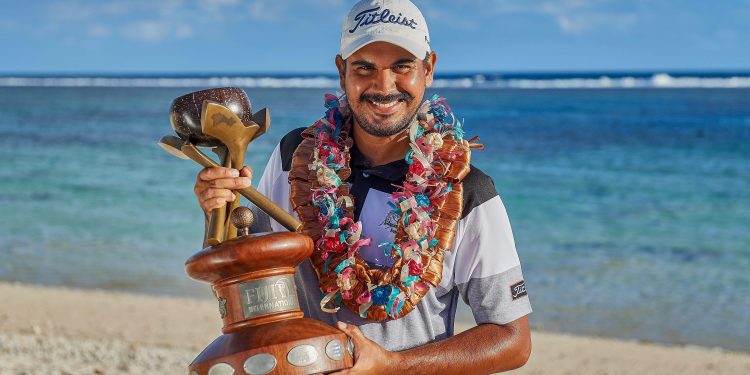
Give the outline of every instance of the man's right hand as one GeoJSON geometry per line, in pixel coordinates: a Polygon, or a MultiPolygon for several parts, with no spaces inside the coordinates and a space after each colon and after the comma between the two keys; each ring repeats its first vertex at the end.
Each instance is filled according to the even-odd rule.
{"type": "Polygon", "coordinates": [[[232,191],[250,186],[252,178],[252,169],[246,165],[239,171],[235,169],[222,167],[217,167],[205,168],[198,174],[194,188],[194,193],[198,199],[200,205],[207,217],[211,210],[218,208],[235,199],[235,195],[232,191]]]}

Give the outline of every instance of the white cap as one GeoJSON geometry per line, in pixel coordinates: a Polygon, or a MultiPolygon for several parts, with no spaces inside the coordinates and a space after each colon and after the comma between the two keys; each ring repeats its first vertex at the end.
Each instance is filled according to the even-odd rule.
{"type": "Polygon", "coordinates": [[[430,52],[429,33],[425,19],[417,7],[411,2],[407,0],[363,0],[355,4],[345,19],[341,34],[339,53],[344,60],[361,48],[371,43],[379,41],[387,42],[401,47],[413,54],[416,58],[423,59],[430,52]]]}

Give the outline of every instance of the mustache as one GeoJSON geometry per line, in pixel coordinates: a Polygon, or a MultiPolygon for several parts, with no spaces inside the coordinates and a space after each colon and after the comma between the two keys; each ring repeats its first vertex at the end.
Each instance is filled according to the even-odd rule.
{"type": "Polygon", "coordinates": [[[387,102],[396,100],[400,100],[409,101],[413,99],[413,96],[408,93],[404,92],[400,92],[398,93],[394,93],[386,95],[375,94],[371,94],[365,93],[360,96],[360,100],[363,101],[367,100],[375,102],[387,102]]]}

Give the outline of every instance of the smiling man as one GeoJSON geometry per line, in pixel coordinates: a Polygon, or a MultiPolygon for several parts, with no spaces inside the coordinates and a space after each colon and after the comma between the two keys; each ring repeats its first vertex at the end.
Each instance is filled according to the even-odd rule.
{"type": "MultiPolygon", "coordinates": [[[[344,21],[336,64],[344,97],[326,96],[326,113],[311,126],[287,133],[273,153],[257,188],[287,210],[296,213],[305,225],[305,232],[317,241],[313,255],[299,266],[295,279],[302,308],[306,316],[336,325],[350,336],[356,348],[354,367],[341,373],[356,374],[480,374],[504,371],[522,366],[530,356],[531,344],[527,316],[531,310],[507,213],[490,177],[469,164],[472,145],[463,139],[463,130],[443,98],[425,98],[425,90],[432,85],[437,55],[430,49],[428,27],[420,11],[408,0],[369,0],[356,3],[344,21]],[[478,325],[457,335],[453,332],[458,297],[468,304],[478,325]]],[[[250,184],[250,169],[209,168],[200,172],[194,189],[205,212],[234,199],[233,190],[250,184]]],[[[259,211],[255,231],[285,230],[259,211]]]]}

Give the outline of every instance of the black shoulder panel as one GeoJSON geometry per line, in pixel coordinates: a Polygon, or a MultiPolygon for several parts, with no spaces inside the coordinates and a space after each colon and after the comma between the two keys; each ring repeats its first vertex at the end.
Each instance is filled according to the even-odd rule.
{"type": "Polygon", "coordinates": [[[461,218],[465,217],[476,207],[493,198],[498,195],[494,182],[491,177],[487,175],[479,169],[472,165],[470,167],[470,171],[462,181],[463,191],[463,208],[461,218]]]}
{"type": "Polygon", "coordinates": [[[293,130],[288,133],[281,139],[280,144],[280,153],[282,160],[282,171],[289,171],[291,167],[293,155],[296,149],[303,140],[301,133],[307,128],[302,127],[293,130]]]}

